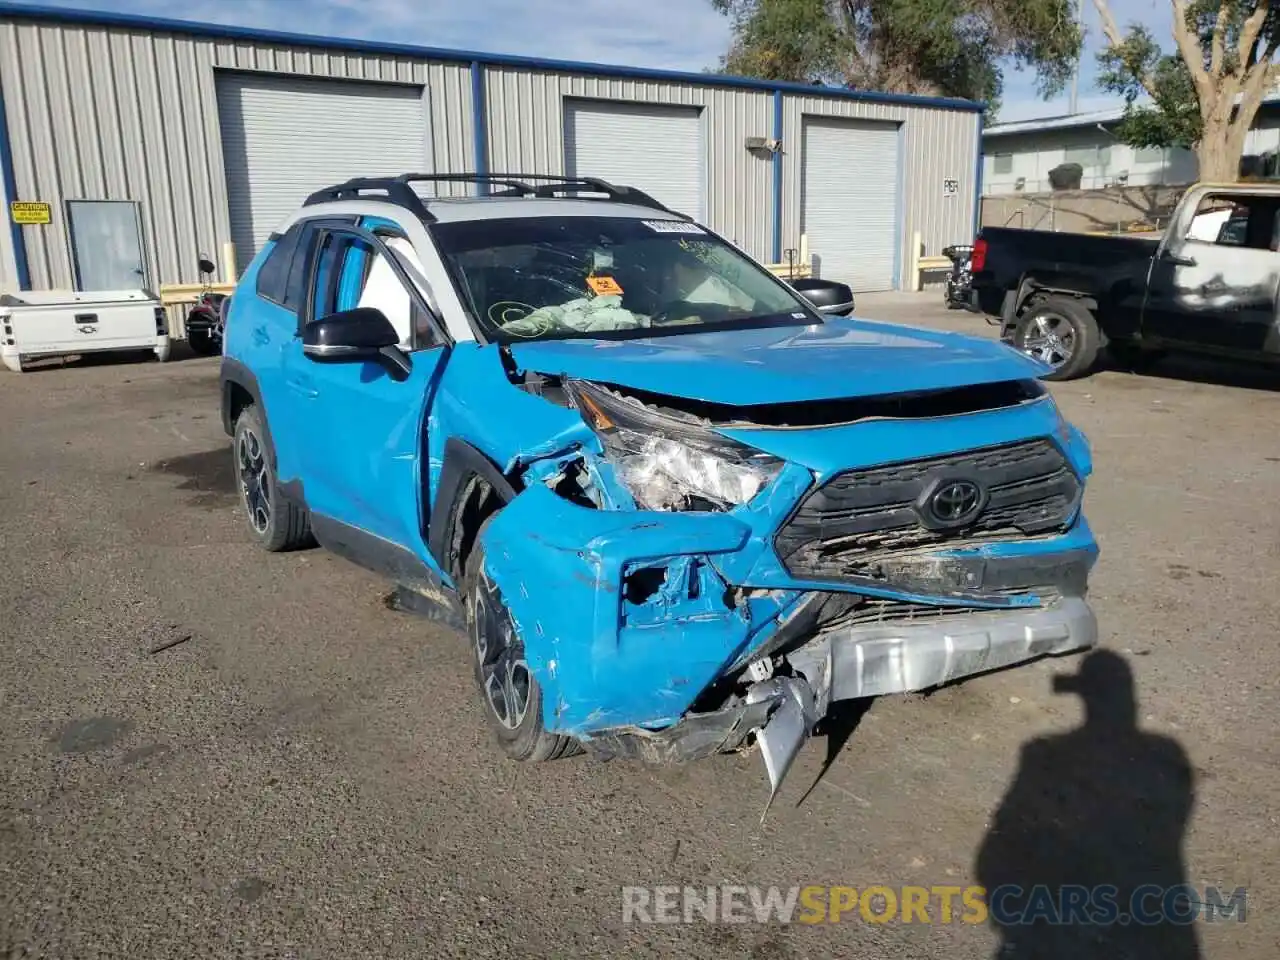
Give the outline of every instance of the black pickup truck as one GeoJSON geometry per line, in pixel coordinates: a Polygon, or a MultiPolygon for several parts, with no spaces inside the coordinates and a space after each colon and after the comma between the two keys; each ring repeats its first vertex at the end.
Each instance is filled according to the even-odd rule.
{"type": "Polygon", "coordinates": [[[972,257],[972,308],[1001,326],[1001,338],[1053,368],[1045,379],[1064,380],[1087,375],[1103,350],[1126,366],[1136,366],[1166,351],[1183,351],[1280,364],[1280,325],[1277,301],[1280,278],[1280,185],[1256,184],[1198,185],[1184,193],[1164,234],[1147,237],[1107,236],[986,227],[977,236],[972,257]]]}

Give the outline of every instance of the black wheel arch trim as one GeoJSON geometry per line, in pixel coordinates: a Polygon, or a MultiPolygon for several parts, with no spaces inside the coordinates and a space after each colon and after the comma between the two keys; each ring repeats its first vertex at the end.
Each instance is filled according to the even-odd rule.
{"type": "Polygon", "coordinates": [[[261,409],[265,409],[256,377],[244,363],[231,357],[223,357],[220,370],[221,416],[224,430],[228,436],[233,436],[235,427],[232,411],[232,385],[242,388],[251,396],[253,403],[261,409]]]}
{"type": "Polygon", "coordinates": [[[509,503],[519,492],[497,465],[473,445],[457,437],[450,437],[446,442],[440,478],[428,525],[428,549],[440,567],[456,580],[461,574],[449,555],[449,548],[454,539],[456,526],[470,488],[470,481],[475,478],[484,480],[503,504],[509,503]]]}
{"type": "Polygon", "coordinates": [[[1030,306],[1035,298],[1045,295],[1070,298],[1078,301],[1092,311],[1096,311],[1099,306],[1096,296],[1087,289],[1087,284],[1063,283],[1070,278],[1061,277],[1050,279],[1027,274],[1020,282],[1007,320],[1015,320],[1030,306]]]}
{"type": "MultiPolygon", "coordinates": [[[[228,436],[234,437],[235,421],[232,415],[232,385],[240,387],[249,394],[254,406],[259,410],[272,470],[276,469],[276,453],[269,420],[256,377],[246,365],[233,358],[223,357],[220,374],[221,391],[221,416],[224,429],[228,436]]],[[[305,507],[305,500],[290,495],[287,490],[293,483],[282,483],[277,475],[276,482],[288,498],[305,507]]]]}

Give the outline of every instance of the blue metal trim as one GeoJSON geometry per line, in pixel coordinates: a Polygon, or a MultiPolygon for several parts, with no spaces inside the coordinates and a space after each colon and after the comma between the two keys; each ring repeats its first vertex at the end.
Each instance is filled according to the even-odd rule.
{"type": "MultiPolygon", "coordinates": [[[[5,195],[10,202],[18,200],[16,181],[3,90],[0,88],[0,175],[3,179],[5,195]]],[[[2,212],[9,223],[18,289],[22,291],[31,290],[31,284],[23,226],[13,221],[9,209],[2,212]]]]}
{"type": "MultiPolygon", "coordinates": [[[[485,84],[485,67],[479,60],[473,60],[470,65],[472,89],[474,170],[477,174],[484,175],[488,174],[488,157],[487,110],[485,84]]],[[[477,194],[483,196],[489,193],[488,184],[476,184],[477,194]]]]}
{"type": "Polygon", "coordinates": [[[897,132],[897,145],[898,173],[895,194],[895,214],[894,218],[895,230],[895,252],[893,286],[894,291],[902,291],[902,245],[904,241],[904,226],[907,212],[904,207],[905,185],[907,179],[905,122],[899,122],[897,132]]]}
{"type": "Polygon", "coordinates": [[[984,165],[983,137],[985,117],[985,113],[978,113],[977,118],[977,137],[975,171],[975,189],[973,219],[973,233],[975,238],[981,226],[981,213],[984,165]]]}
{"type": "MultiPolygon", "coordinates": [[[[780,147],[773,155],[773,172],[772,195],[773,217],[772,263],[780,263],[782,258],[783,224],[783,153],[780,147]]],[[[784,98],[782,90],[774,89],[774,110],[773,137],[778,143],[782,143],[784,130],[784,98]]]]}
{"type": "Polygon", "coordinates": [[[811,96],[828,96],[859,101],[971,111],[985,110],[985,103],[961,99],[905,95],[794,83],[780,83],[737,77],[529,57],[442,49],[406,44],[321,36],[91,10],[51,7],[0,0],[0,16],[62,23],[113,26],[149,31],[167,31],[186,35],[336,49],[353,52],[405,56],[440,61],[506,66],[589,74],[594,76],[687,82],[701,86],[730,87],[770,91],[777,90],[811,96]]]}

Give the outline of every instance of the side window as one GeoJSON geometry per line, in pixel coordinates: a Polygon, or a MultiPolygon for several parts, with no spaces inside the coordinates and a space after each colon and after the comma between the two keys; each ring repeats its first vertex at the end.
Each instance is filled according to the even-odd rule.
{"type": "Polygon", "coordinates": [[[1244,246],[1246,241],[1248,220],[1245,216],[1231,216],[1223,224],[1215,241],[1218,245],[1237,246],[1244,246]]]}
{"type": "MultiPolygon", "coordinates": [[[[399,333],[401,349],[412,350],[439,345],[428,314],[411,294],[384,255],[361,238],[350,234],[328,233],[318,258],[314,275],[313,313],[317,316],[362,307],[374,307],[382,312],[399,333]]],[[[411,278],[421,277],[422,270],[409,242],[401,236],[379,233],[380,237],[391,251],[401,269],[411,278]]]]}
{"type": "Polygon", "coordinates": [[[1218,246],[1269,251],[1277,250],[1277,203],[1273,198],[1235,195],[1209,195],[1202,200],[1188,230],[1186,240],[1218,246]]]}
{"type": "Polygon", "coordinates": [[[311,223],[298,224],[304,229],[299,235],[285,286],[284,297],[280,304],[289,310],[297,313],[304,307],[311,264],[319,237],[315,224],[311,223]]]}
{"type": "Polygon", "coordinates": [[[283,304],[286,298],[286,288],[299,238],[306,224],[300,223],[290,228],[284,235],[276,239],[275,244],[259,271],[257,279],[256,292],[261,297],[278,304],[283,304]]]}

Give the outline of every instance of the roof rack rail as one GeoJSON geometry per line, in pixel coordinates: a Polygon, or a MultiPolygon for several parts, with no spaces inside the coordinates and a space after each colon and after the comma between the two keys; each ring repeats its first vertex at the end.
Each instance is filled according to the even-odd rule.
{"type": "Polygon", "coordinates": [[[687,219],[686,215],[671,210],[650,195],[634,187],[612,184],[602,179],[590,177],[567,177],[537,174],[509,174],[448,173],[444,174],[406,174],[390,177],[361,177],[315,191],[306,198],[305,206],[334,201],[354,199],[366,194],[406,208],[427,222],[437,219],[429,211],[427,201],[412,189],[412,184],[422,182],[450,182],[502,187],[499,191],[492,192],[491,196],[553,198],[559,196],[584,194],[602,194],[611,201],[647,207],[687,219]]]}

